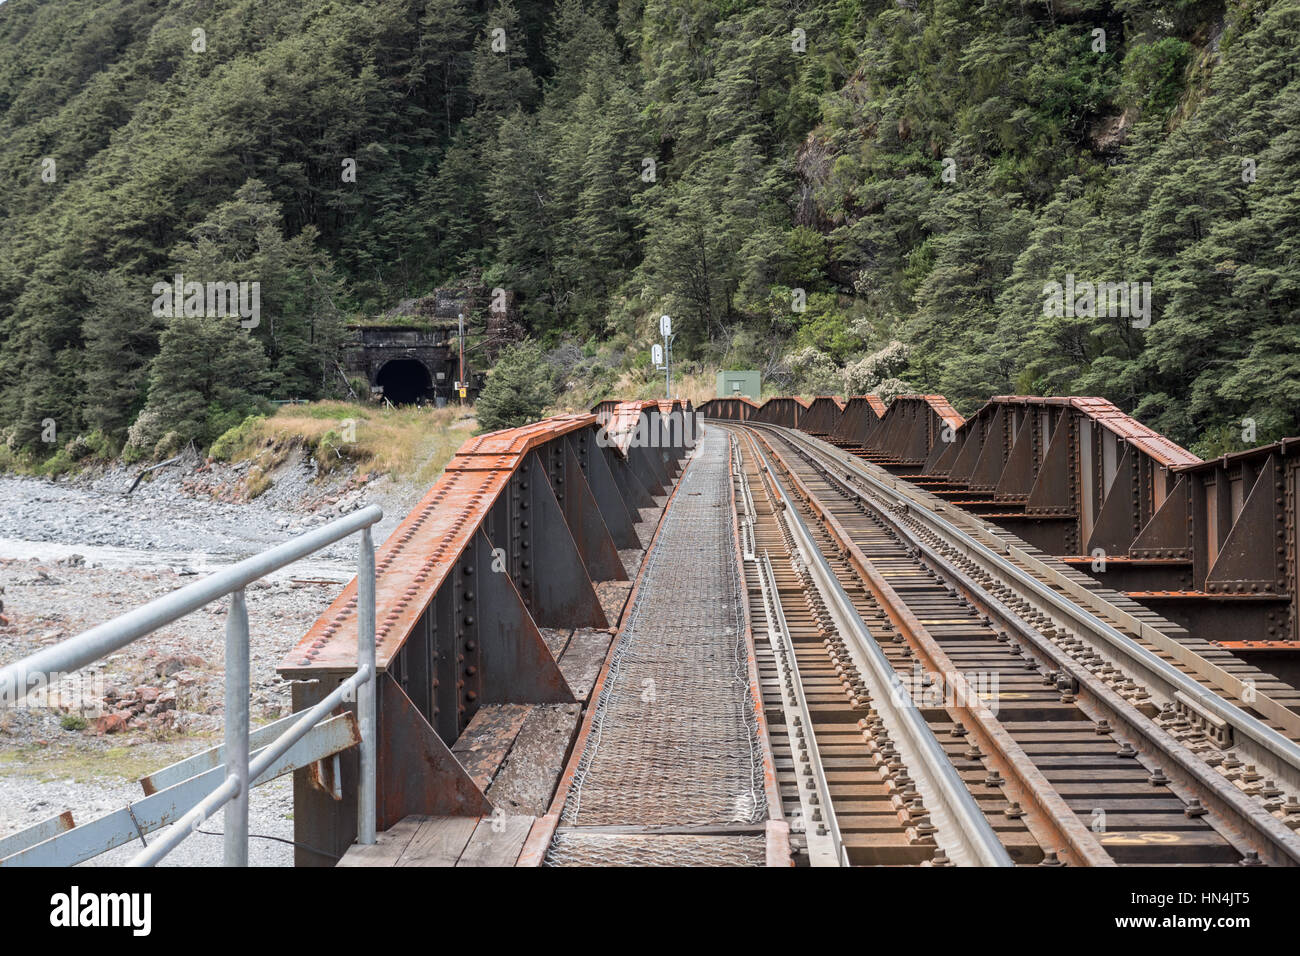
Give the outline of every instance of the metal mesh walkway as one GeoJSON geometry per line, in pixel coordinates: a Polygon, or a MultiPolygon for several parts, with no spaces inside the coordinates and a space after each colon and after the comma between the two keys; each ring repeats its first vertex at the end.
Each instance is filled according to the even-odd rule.
{"type": "MultiPolygon", "coordinates": [[[[636,862],[638,842],[584,836],[574,827],[679,827],[761,823],[766,818],[761,745],[749,686],[743,610],[733,540],[728,439],[719,429],[709,429],[686,470],[648,559],[637,595],[617,644],[608,676],[596,706],[591,730],[561,816],[561,825],[547,862],[636,862]]],[[[690,862],[705,845],[698,840],[673,840],[665,836],[644,838],[665,841],[645,853],[645,862],[690,862]]]]}

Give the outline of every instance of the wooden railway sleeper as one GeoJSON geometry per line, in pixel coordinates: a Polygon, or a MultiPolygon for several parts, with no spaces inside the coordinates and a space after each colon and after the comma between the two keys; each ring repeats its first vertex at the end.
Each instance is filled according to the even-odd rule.
{"type": "MultiPolygon", "coordinates": [[[[1208,766],[1153,719],[1094,674],[1108,662],[1091,648],[1080,651],[1075,641],[1070,641],[1069,652],[1056,644],[1073,636],[1032,605],[1021,615],[981,588],[926,540],[930,533],[914,534],[900,522],[885,516],[883,508],[880,516],[899,541],[906,542],[926,557],[927,567],[964,596],[965,600],[1015,634],[1048,665],[1047,670],[1066,675],[1078,686],[1078,706],[1095,718],[1119,726],[1137,747],[1133,748],[1173,772],[1170,788],[1181,795],[1189,806],[1208,806],[1216,813],[1215,827],[1243,854],[1243,860],[1254,860],[1259,855],[1270,862],[1292,864],[1300,863],[1300,841],[1274,813],[1280,808],[1265,808],[1208,766]]],[[[863,495],[860,490],[847,488],[825,468],[816,469],[840,494],[863,495]]],[[[801,495],[813,497],[791,472],[790,478],[801,486],[801,495]]],[[[827,509],[819,508],[823,523],[836,521],[824,517],[827,509]]],[[[807,457],[798,447],[790,443],[797,454],[807,457]]],[[[1072,699],[1076,692],[1066,690],[1072,699]]]]}

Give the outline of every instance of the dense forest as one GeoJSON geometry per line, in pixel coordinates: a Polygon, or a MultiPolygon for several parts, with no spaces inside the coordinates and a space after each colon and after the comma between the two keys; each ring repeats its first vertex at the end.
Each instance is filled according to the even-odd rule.
{"type": "Polygon", "coordinates": [[[1101,394],[1202,454],[1240,445],[1245,418],[1260,442],[1296,431],[1300,394],[1300,0],[276,0],[7,0],[0,10],[0,438],[12,454],[47,456],[66,445],[161,454],[192,438],[207,444],[271,397],[330,395],[340,387],[335,359],[346,321],[472,275],[515,294],[539,355],[580,347],[601,371],[640,367],[659,312],[675,316],[678,360],[696,367],[760,367],[775,387],[801,392],[940,391],[966,412],[996,393],[1101,394]],[[155,286],[179,274],[198,281],[260,282],[260,319],[253,328],[203,315],[158,315],[155,286]]]}

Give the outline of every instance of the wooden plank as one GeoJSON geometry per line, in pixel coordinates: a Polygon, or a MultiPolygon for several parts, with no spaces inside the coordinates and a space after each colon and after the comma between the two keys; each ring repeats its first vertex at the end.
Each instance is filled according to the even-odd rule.
{"type": "Polygon", "coordinates": [[[561,628],[539,627],[539,632],[544,642],[554,658],[558,660],[566,648],[573,632],[572,628],[561,628]]]}
{"type": "Polygon", "coordinates": [[[551,704],[536,707],[521,730],[509,755],[488,792],[488,800],[502,811],[539,816],[546,812],[578,725],[582,708],[580,704],[551,704]]]}
{"type": "Polygon", "coordinates": [[[454,866],[478,824],[480,817],[431,817],[423,821],[396,865],[403,867],[447,867],[454,866]]]}
{"type": "Polygon", "coordinates": [[[420,816],[408,816],[387,830],[377,834],[375,844],[367,846],[355,845],[348,849],[336,865],[340,867],[386,867],[395,866],[417,831],[420,825],[429,818],[420,816]]]}
{"type": "Polygon", "coordinates": [[[484,705],[478,710],[452,748],[453,753],[477,785],[486,792],[505,759],[532,709],[532,705],[520,704],[484,705]]]}
{"type": "Polygon", "coordinates": [[[559,662],[560,668],[577,700],[587,702],[608,652],[613,636],[606,631],[597,631],[589,629],[582,629],[575,632],[567,648],[559,662]]]}
{"type": "Polygon", "coordinates": [[[513,867],[518,859],[535,819],[530,816],[512,816],[496,813],[482,818],[456,864],[461,867],[513,867]]]}

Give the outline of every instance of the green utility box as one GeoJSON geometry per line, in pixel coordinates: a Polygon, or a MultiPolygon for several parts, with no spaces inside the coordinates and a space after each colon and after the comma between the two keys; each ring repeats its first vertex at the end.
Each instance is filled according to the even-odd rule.
{"type": "Polygon", "coordinates": [[[761,376],[758,371],[750,370],[741,371],[720,371],[717,376],[717,397],[721,398],[736,397],[746,397],[758,401],[761,389],[761,376]]]}

